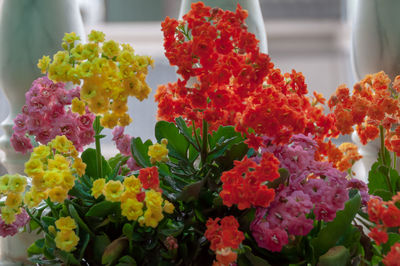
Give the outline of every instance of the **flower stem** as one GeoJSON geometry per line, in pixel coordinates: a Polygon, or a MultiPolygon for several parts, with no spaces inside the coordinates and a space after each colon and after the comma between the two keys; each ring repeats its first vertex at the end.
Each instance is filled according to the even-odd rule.
{"type": "Polygon", "coordinates": [[[96,116],[94,123],[94,128],[95,134],[94,139],[95,137],[96,156],[97,174],[98,176],[96,177],[100,178],[103,176],[102,169],[102,160],[101,149],[100,140],[102,136],[100,134],[102,129],[100,125],[100,117],[98,116],[96,116]]]}
{"type": "Polygon", "coordinates": [[[395,152],[393,152],[393,167],[396,171],[397,165],[397,153],[395,152]]]}
{"type": "MultiPolygon", "coordinates": [[[[387,163],[387,159],[385,155],[386,147],[385,149],[384,136],[384,130],[382,125],[379,126],[380,132],[380,139],[381,143],[380,154],[382,161],[382,162],[386,167],[387,163]]],[[[393,191],[389,174],[390,173],[390,169],[389,171],[386,175],[385,173],[386,182],[388,187],[388,189],[393,195],[393,191]]],[[[390,168],[390,165],[389,166],[390,168]]]]}
{"type": "Polygon", "coordinates": [[[208,124],[205,119],[203,119],[202,126],[203,133],[202,135],[203,139],[201,153],[201,163],[203,167],[206,162],[206,160],[208,153],[208,124]]]}
{"type": "Polygon", "coordinates": [[[384,165],[386,165],[385,151],[384,134],[384,130],[382,125],[379,126],[380,134],[380,143],[381,141],[380,149],[380,153],[381,159],[384,165]]]}

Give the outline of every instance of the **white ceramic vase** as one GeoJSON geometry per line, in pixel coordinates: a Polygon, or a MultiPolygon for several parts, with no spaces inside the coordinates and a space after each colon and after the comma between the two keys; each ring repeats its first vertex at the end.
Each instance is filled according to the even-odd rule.
{"type": "MultiPolygon", "coordinates": [[[[352,28],[352,60],[353,70],[356,80],[360,80],[367,74],[374,73],[384,70],[393,81],[394,77],[400,74],[400,16],[397,14],[400,9],[400,1],[396,0],[357,0],[354,9],[355,13],[352,17],[354,18],[352,28]]],[[[353,133],[352,138],[355,143],[359,146],[359,151],[363,158],[353,168],[358,178],[368,181],[368,173],[373,163],[377,160],[380,148],[380,143],[379,139],[368,143],[367,145],[362,145],[356,133],[353,133]]]]}
{"type": "MultiPolygon", "coordinates": [[[[75,32],[84,39],[84,29],[78,5],[75,0],[3,0],[0,17],[0,86],[9,102],[9,115],[1,125],[5,133],[0,139],[0,149],[6,154],[3,162],[9,173],[23,173],[24,163],[28,157],[16,153],[10,145],[10,138],[12,134],[13,121],[17,114],[21,112],[21,108],[25,103],[25,93],[30,87],[33,81],[42,75],[36,65],[38,61],[43,55],[51,56],[60,49],[63,35],[67,32],[75,32]]],[[[21,265],[28,264],[26,250],[38,236],[27,233],[21,233],[12,237],[0,238],[0,266],[11,265],[21,265]]]]}
{"type": "MultiPolygon", "coordinates": [[[[260,40],[260,51],[264,53],[268,53],[267,37],[259,0],[203,0],[204,4],[208,6],[215,7],[219,7],[225,10],[235,11],[238,3],[242,8],[247,10],[249,15],[246,21],[247,26],[249,31],[255,34],[258,40],[260,40]]],[[[179,15],[179,19],[190,10],[192,3],[198,2],[198,0],[182,0],[179,15]]]]}

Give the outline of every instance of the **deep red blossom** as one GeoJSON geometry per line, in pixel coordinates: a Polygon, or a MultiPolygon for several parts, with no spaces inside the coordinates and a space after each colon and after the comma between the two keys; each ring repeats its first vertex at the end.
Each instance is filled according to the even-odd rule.
{"type": "Polygon", "coordinates": [[[145,168],[140,169],[138,178],[141,182],[144,189],[153,189],[158,190],[159,188],[159,175],[158,170],[156,166],[151,167],[145,168]]]}

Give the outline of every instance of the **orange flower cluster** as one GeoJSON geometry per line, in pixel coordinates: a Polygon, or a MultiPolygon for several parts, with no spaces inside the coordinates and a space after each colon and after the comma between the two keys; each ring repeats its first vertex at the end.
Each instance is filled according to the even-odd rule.
{"type": "Polygon", "coordinates": [[[400,243],[395,243],[391,248],[391,249],[387,255],[383,258],[382,262],[387,266],[398,266],[400,261],[400,243]]]}
{"type": "Polygon", "coordinates": [[[398,194],[394,196],[391,201],[383,201],[377,198],[371,198],[368,203],[368,208],[369,220],[375,223],[377,226],[370,231],[369,236],[375,240],[378,245],[382,243],[386,243],[388,240],[388,236],[386,232],[388,228],[399,227],[400,225],[400,209],[396,205],[396,203],[400,203],[400,191],[398,194]]]}
{"type": "Polygon", "coordinates": [[[367,75],[363,80],[355,84],[351,96],[349,90],[344,84],[338,87],[335,94],[330,98],[328,104],[331,110],[333,110],[336,117],[336,128],[343,134],[348,134],[353,132],[353,126],[356,125],[356,129],[361,141],[364,145],[369,141],[373,140],[378,137],[380,132],[379,127],[382,126],[386,131],[385,145],[390,150],[400,152],[400,128],[397,126],[400,118],[400,105],[398,97],[400,90],[400,76],[397,77],[390,87],[391,79],[382,71],[378,73],[367,75]],[[394,131],[392,127],[396,127],[394,131]]]}
{"type": "Polygon", "coordinates": [[[210,217],[206,224],[207,229],[204,235],[210,243],[210,249],[216,252],[216,256],[217,260],[213,265],[215,266],[229,265],[237,260],[237,254],[231,249],[238,249],[240,244],[245,238],[243,232],[238,230],[239,224],[236,219],[232,216],[227,216],[222,219],[218,218],[214,220],[210,217]]]}
{"type": "Polygon", "coordinates": [[[177,73],[182,76],[177,82],[164,85],[158,88],[155,98],[158,103],[158,118],[172,122],[177,117],[181,116],[189,122],[194,121],[196,126],[200,126],[203,118],[210,124],[210,133],[220,125],[235,125],[237,130],[249,136],[249,145],[257,148],[262,143],[260,135],[265,135],[275,138],[276,143],[287,142],[292,134],[301,133],[305,134],[312,133],[321,138],[329,133],[333,136],[334,115],[325,116],[320,108],[316,104],[325,102],[320,94],[312,104],[306,96],[307,88],[302,74],[294,71],[290,74],[282,75],[279,69],[273,69],[273,64],[268,55],[260,52],[255,35],[248,32],[244,21],[248,13],[238,5],[236,12],[226,11],[219,9],[212,9],[199,2],[192,5],[192,9],[179,21],[167,17],[163,24],[165,54],[171,64],[178,67],[177,73]]]}
{"type": "Polygon", "coordinates": [[[330,141],[328,142],[319,142],[318,144],[319,148],[316,154],[316,160],[323,161],[324,159],[324,155],[326,155],[329,162],[331,162],[334,167],[341,171],[345,171],[351,168],[355,162],[361,159],[362,157],[358,152],[358,148],[355,144],[351,143],[343,143],[338,147],[330,141]]]}
{"type": "Polygon", "coordinates": [[[246,157],[240,161],[234,161],[234,168],[223,173],[220,180],[223,182],[222,191],[220,192],[220,196],[223,200],[224,205],[230,207],[234,204],[238,204],[238,209],[242,210],[251,207],[268,207],[271,202],[274,198],[275,194],[274,190],[269,188],[265,184],[266,181],[272,181],[280,176],[278,171],[279,163],[278,159],[272,153],[265,152],[262,156],[260,164],[258,164],[252,160],[246,157]]]}

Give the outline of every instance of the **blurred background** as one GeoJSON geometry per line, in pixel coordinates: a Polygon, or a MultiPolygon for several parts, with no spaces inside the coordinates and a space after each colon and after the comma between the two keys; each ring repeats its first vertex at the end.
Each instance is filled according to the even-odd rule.
{"type": "MultiPolygon", "coordinates": [[[[284,73],[293,69],[305,75],[310,95],[314,91],[321,92],[327,99],[333,93],[338,85],[345,83],[351,86],[354,81],[350,59],[350,39],[352,15],[354,0],[260,0],[261,6],[266,28],[269,53],[272,60],[284,73]]],[[[129,109],[134,121],[127,130],[130,135],[154,139],[154,130],[156,107],[153,96],[158,85],[176,80],[175,69],[169,65],[163,54],[163,43],[160,23],[166,16],[177,17],[180,5],[180,0],[78,0],[87,34],[93,29],[104,31],[107,39],[113,39],[120,42],[132,44],[137,53],[152,56],[155,61],[155,68],[149,72],[147,80],[153,91],[149,98],[141,102],[132,99],[129,109]]],[[[0,89],[0,122],[8,115],[8,104],[0,89]]]]}

